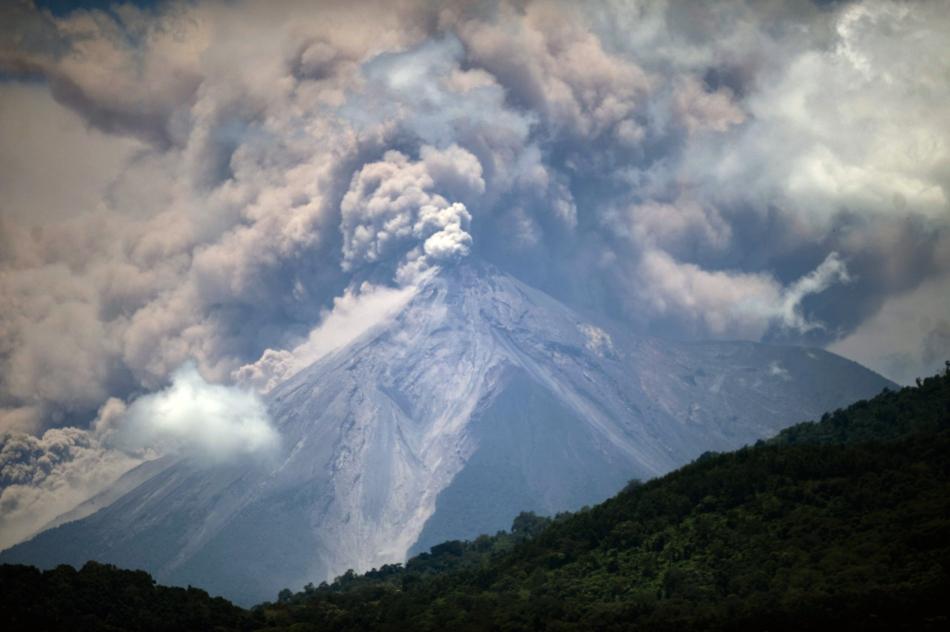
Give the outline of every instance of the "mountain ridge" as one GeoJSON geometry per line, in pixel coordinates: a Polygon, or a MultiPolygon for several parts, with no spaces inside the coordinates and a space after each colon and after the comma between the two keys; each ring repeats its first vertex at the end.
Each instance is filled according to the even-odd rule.
{"type": "Polygon", "coordinates": [[[0,555],[2,561],[33,561],[44,566],[90,559],[148,569],[164,582],[201,585],[244,603],[260,600],[280,588],[392,563],[441,539],[469,537],[506,527],[520,510],[553,513],[604,500],[631,478],[648,478],[665,473],[709,450],[727,450],[773,434],[787,425],[876,393],[891,383],[870,371],[824,351],[750,343],[687,343],[635,336],[613,323],[585,316],[486,263],[467,262],[428,276],[401,311],[271,389],[265,399],[287,451],[275,465],[209,467],[182,459],[92,515],[47,532],[0,555]],[[473,503],[471,490],[484,492],[473,503]]]}

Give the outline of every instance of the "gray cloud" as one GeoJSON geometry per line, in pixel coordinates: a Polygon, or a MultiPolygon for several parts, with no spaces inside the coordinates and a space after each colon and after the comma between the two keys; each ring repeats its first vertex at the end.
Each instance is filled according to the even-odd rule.
{"type": "Polygon", "coordinates": [[[444,3],[263,3],[208,0],[50,16],[27,3],[7,3],[0,18],[2,133],[0,221],[0,427],[36,433],[64,425],[88,426],[111,397],[127,403],[167,386],[175,369],[192,360],[207,383],[267,385],[332,347],[327,336],[362,330],[335,326],[351,308],[370,327],[424,270],[467,256],[484,257],[569,302],[607,313],[640,331],[694,337],[736,336],[830,345],[900,379],[933,367],[950,311],[915,294],[947,277],[950,259],[947,13],[940,2],[906,4],[872,0],[821,7],[807,3],[553,2],[444,3]],[[927,326],[898,327],[893,314],[927,309],[927,326]],[[63,133],[24,137],[30,127],[63,133]]]}
{"type": "MultiPolygon", "coordinates": [[[[107,446],[102,431],[90,430],[69,427],[49,429],[39,437],[17,432],[0,432],[0,548],[5,548],[23,540],[63,513],[106,488],[125,472],[144,461],[144,456],[113,449],[107,446]]],[[[105,417],[112,414],[118,400],[111,400],[103,409],[105,417]]]]}
{"type": "Polygon", "coordinates": [[[877,366],[902,383],[912,383],[916,378],[931,375],[941,370],[950,356],[950,321],[946,313],[947,298],[950,294],[950,277],[945,276],[927,281],[916,288],[888,299],[877,313],[844,338],[832,344],[830,349],[870,366],[877,366]]]}
{"type": "Polygon", "coordinates": [[[39,437],[20,432],[0,432],[0,548],[5,548],[24,539],[89,498],[107,489],[121,476],[136,466],[162,456],[191,458],[194,462],[214,464],[247,458],[264,465],[280,450],[280,441],[261,400],[251,391],[206,382],[192,365],[185,365],[174,372],[167,388],[135,399],[127,405],[115,397],[106,400],[89,429],[70,427],[48,429],[39,437]]]}
{"type": "Polygon", "coordinates": [[[485,189],[480,163],[474,155],[453,144],[443,152],[427,145],[421,148],[421,161],[411,162],[402,152],[388,151],[382,161],[366,164],[354,175],[350,188],[341,201],[341,229],[343,233],[343,267],[346,271],[357,265],[389,260],[412,247],[412,261],[404,263],[418,270],[433,263],[455,260],[469,255],[472,239],[467,231],[473,218],[463,203],[448,201],[433,190],[457,190],[464,197],[480,195],[485,189]]]}
{"type": "Polygon", "coordinates": [[[694,264],[677,261],[661,250],[648,250],[636,267],[633,278],[635,285],[631,292],[644,288],[638,302],[657,316],[678,320],[687,331],[710,333],[715,336],[760,339],[772,326],[802,334],[826,325],[808,318],[802,311],[803,300],[808,296],[822,292],[836,284],[850,281],[847,268],[836,253],[832,253],[812,271],[785,287],[768,273],[748,273],[724,270],[708,271],[694,264]]]}

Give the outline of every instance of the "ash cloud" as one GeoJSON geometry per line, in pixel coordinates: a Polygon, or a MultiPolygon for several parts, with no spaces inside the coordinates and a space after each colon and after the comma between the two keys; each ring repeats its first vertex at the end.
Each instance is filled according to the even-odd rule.
{"type": "Polygon", "coordinates": [[[371,325],[427,271],[469,257],[483,257],[567,302],[612,316],[637,331],[682,337],[734,337],[828,345],[902,381],[933,370],[950,315],[945,304],[925,300],[926,288],[943,288],[950,270],[948,16],[941,2],[900,3],[875,0],[819,6],[806,3],[560,2],[238,2],[211,0],[49,14],[24,1],[0,8],[0,285],[0,428],[36,435],[69,425],[87,431],[110,397],[129,405],[168,386],[177,368],[190,361],[208,384],[268,384],[332,347],[328,339],[363,330],[338,326],[352,304],[367,299],[359,320],[371,325]],[[899,314],[925,312],[911,328],[899,314]],[[63,133],[24,135],[27,128],[63,133]]]}
{"type": "Polygon", "coordinates": [[[427,145],[421,148],[421,160],[413,163],[399,151],[388,151],[380,161],[364,165],[353,177],[351,185],[341,202],[341,230],[343,234],[343,269],[390,260],[409,249],[411,258],[403,263],[396,275],[405,278],[407,265],[419,271],[432,264],[460,259],[470,254],[472,239],[468,231],[472,218],[464,203],[448,200],[434,191],[460,189],[463,197],[476,196],[484,192],[485,184],[482,177],[480,164],[476,156],[453,144],[443,152],[427,145]]]}
{"type": "Polygon", "coordinates": [[[105,489],[124,473],[144,461],[142,456],[111,449],[105,446],[98,432],[69,427],[48,429],[40,436],[8,431],[0,434],[0,549],[9,547],[31,536],[58,516],[105,489]]]}
{"type": "Polygon", "coordinates": [[[132,468],[160,457],[187,458],[198,464],[214,465],[244,458],[265,465],[280,450],[280,439],[260,398],[252,391],[205,382],[193,365],[185,365],[174,372],[168,387],[135,399],[128,405],[116,398],[106,400],[89,429],[70,427],[48,429],[40,437],[13,431],[0,432],[0,549],[16,544],[89,498],[107,489],[132,468]]]}

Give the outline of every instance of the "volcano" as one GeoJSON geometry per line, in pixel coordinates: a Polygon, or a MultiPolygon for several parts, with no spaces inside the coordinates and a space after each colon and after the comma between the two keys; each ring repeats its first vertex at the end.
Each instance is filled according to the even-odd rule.
{"type": "Polygon", "coordinates": [[[506,528],[521,510],[549,514],[598,502],[619,491],[627,481],[661,475],[709,451],[730,450],[773,434],[784,427],[875,394],[893,383],[853,362],[822,350],[741,342],[684,342],[634,335],[617,324],[579,312],[485,263],[470,260],[430,275],[400,311],[351,342],[277,385],[265,397],[282,439],[283,453],[273,462],[203,464],[192,459],[166,457],[128,473],[105,502],[93,498],[89,515],[50,529],[0,555],[0,561],[51,566],[60,563],[81,564],[89,559],[150,571],[161,583],[192,584],[246,605],[274,597],[279,589],[332,578],[350,568],[361,571],[398,561],[443,540],[468,538],[506,528]]]}

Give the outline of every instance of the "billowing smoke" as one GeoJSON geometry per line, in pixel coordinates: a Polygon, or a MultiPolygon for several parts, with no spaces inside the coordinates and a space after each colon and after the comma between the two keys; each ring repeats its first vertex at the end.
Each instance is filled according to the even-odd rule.
{"type": "Polygon", "coordinates": [[[272,426],[263,402],[253,392],[206,382],[190,363],[173,373],[171,385],[164,390],[137,398],[123,414],[122,422],[116,430],[115,444],[126,450],[157,449],[165,453],[177,453],[200,457],[199,461],[220,462],[247,455],[272,455],[278,450],[280,443],[278,434],[272,426]]]}
{"type": "Polygon", "coordinates": [[[367,331],[386,322],[415,295],[416,287],[411,284],[398,288],[377,286],[364,282],[358,288],[346,290],[344,294],[334,300],[332,309],[326,311],[319,325],[309,332],[305,339],[291,349],[267,349],[257,361],[243,366],[235,371],[234,377],[239,383],[253,387],[264,393],[335,350],[343,347],[367,331]]]}
{"type": "Polygon", "coordinates": [[[146,455],[132,454],[107,447],[101,435],[95,431],[76,428],[53,428],[38,437],[22,433],[8,432],[0,433],[0,548],[6,548],[23,540],[78,504],[102,491],[127,471],[145,461],[146,455]]]}
{"type": "Polygon", "coordinates": [[[483,258],[572,304],[603,313],[640,332],[681,337],[736,337],[829,346],[903,381],[938,369],[947,349],[950,305],[930,298],[950,288],[949,14],[941,2],[748,3],[507,1],[485,3],[170,1],[145,9],[128,4],[56,15],[25,0],[0,8],[0,363],[0,428],[37,435],[66,426],[89,428],[110,397],[128,408],[124,421],[158,444],[202,443],[215,428],[235,434],[235,451],[268,444],[265,419],[246,393],[215,390],[239,384],[265,390],[389,315],[410,296],[420,276],[471,257],[483,258]],[[169,412],[193,388],[247,411],[242,423],[218,428],[212,408],[179,417],[169,412]],[[152,413],[166,418],[163,426],[140,421],[152,413]]]}
{"type": "Polygon", "coordinates": [[[381,161],[365,165],[354,175],[352,183],[341,203],[341,230],[343,234],[343,269],[348,270],[358,265],[394,259],[394,253],[409,250],[397,273],[397,278],[407,278],[406,266],[418,272],[434,264],[455,260],[469,255],[472,239],[468,231],[473,217],[462,203],[449,201],[434,191],[460,189],[463,197],[476,196],[484,192],[485,184],[481,176],[481,165],[474,155],[454,145],[441,152],[428,145],[420,147],[421,160],[412,164],[405,155],[396,151],[388,151],[381,161]]]}
{"type": "Polygon", "coordinates": [[[657,313],[669,313],[671,319],[681,320],[683,328],[712,333],[717,336],[733,336],[756,339],[764,336],[770,326],[801,333],[823,328],[824,324],[810,320],[803,314],[802,303],[806,297],[823,292],[834,284],[850,281],[846,266],[833,251],[816,269],[785,287],[767,273],[732,273],[724,271],[707,271],[694,264],[677,262],[662,250],[650,250],[645,253],[637,269],[636,278],[646,282],[647,293],[643,298],[643,302],[651,302],[651,309],[657,313]]]}
{"type": "Polygon", "coordinates": [[[18,432],[0,433],[0,548],[10,546],[30,535],[85,500],[106,489],[131,468],[158,457],[187,457],[200,464],[216,464],[251,458],[264,467],[280,450],[280,441],[261,400],[255,393],[237,388],[206,383],[193,365],[185,365],[172,374],[171,384],[162,390],[136,398],[128,405],[113,397],[106,401],[89,429],[70,427],[49,429],[40,437],[18,432]]]}

